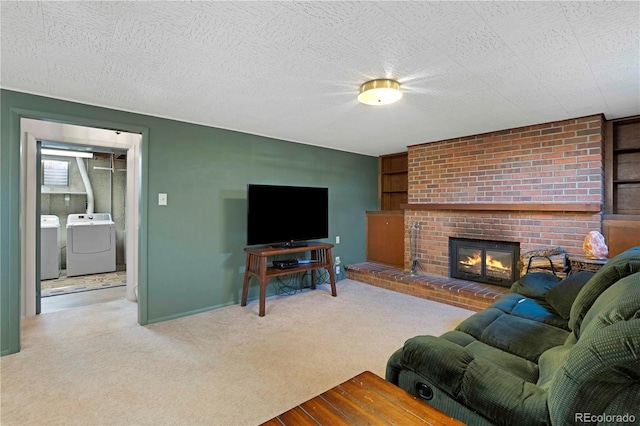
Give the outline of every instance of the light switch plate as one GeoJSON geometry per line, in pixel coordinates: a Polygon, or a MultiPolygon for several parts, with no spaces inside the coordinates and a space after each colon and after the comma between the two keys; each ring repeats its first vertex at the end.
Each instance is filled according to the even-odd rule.
{"type": "Polygon", "coordinates": [[[163,205],[167,205],[167,194],[165,193],[159,193],[158,198],[158,205],[163,206],[163,205]]]}

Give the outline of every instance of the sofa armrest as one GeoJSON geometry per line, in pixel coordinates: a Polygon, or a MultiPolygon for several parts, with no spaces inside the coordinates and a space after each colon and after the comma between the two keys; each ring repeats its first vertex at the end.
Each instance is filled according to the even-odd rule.
{"type": "Polygon", "coordinates": [[[551,424],[549,412],[547,406],[547,392],[533,383],[525,381],[490,362],[480,359],[476,359],[468,365],[458,400],[494,423],[500,425],[528,424],[547,425],[551,424]]]}
{"type": "Polygon", "coordinates": [[[432,380],[442,390],[454,397],[458,395],[467,366],[473,360],[473,356],[462,347],[445,339],[432,336],[418,336],[407,340],[402,351],[402,364],[419,374],[432,380]]]}
{"type": "Polygon", "coordinates": [[[402,369],[402,356],[403,348],[399,348],[401,349],[396,350],[388,360],[386,368],[385,379],[390,382],[399,387],[399,376],[402,369]]]}
{"type": "MultiPolygon", "coordinates": [[[[525,424],[548,425],[550,421],[547,406],[547,392],[533,383],[528,382],[487,360],[476,358],[463,347],[441,337],[427,336],[417,336],[407,341],[402,349],[391,357],[398,369],[407,368],[428,379],[452,398],[496,424],[506,425],[525,424]]],[[[388,366],[387,373],[393,375],[394,368],[388,366]]]]}

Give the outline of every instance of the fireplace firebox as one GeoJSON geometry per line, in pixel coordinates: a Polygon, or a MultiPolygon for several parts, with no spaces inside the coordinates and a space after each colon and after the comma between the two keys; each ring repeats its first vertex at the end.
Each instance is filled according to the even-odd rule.
{"type": "Polygon", "coordinates": [[[518,278],[519,270],[517,266],[520,256],[520,248],[519,243],[500,241],[479,240],[449,237],[449,261],[450,277],[509,287],[518,278]]]}

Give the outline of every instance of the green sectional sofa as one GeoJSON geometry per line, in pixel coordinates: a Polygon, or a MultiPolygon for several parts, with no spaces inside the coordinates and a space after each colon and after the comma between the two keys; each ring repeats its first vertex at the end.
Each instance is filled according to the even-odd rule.
{"type": "Polygon", "coordinates": [[[386,379],[448,414],[470,425],[517,425],[640,424],[640,246],[628,250],[612,259],[596,273],[580,272],[562,280],[549,274],[535,273],[525,275],[511,287],[511,291],[488,308],[471,316],[454,329],[440,336],[417,336],[410,339],[388,360],[386,379]]]}

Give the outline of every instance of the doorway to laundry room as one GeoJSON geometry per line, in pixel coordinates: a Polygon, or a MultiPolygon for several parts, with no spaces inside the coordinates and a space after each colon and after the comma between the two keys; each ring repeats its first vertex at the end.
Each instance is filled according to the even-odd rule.
{"type": "Polygon", "coordinates": [[[40,233],[40,288],[36,290],[36,313],[45,313],[126,298],[126,218],[125,214],[126,196],[126,151],[93,146],[73,145],[43,140],[40,144],[40,233]]]}
{"type": "Polygon", "coordinates": [[[21,118],[22,140],[22,215],[25,225],[22,235],[22,301],[21,312],[24,317],[119,299],[137,300],[137,251],[138,243],[139,167],[141,135],[114,130],[80,126],[21,118]]]}

